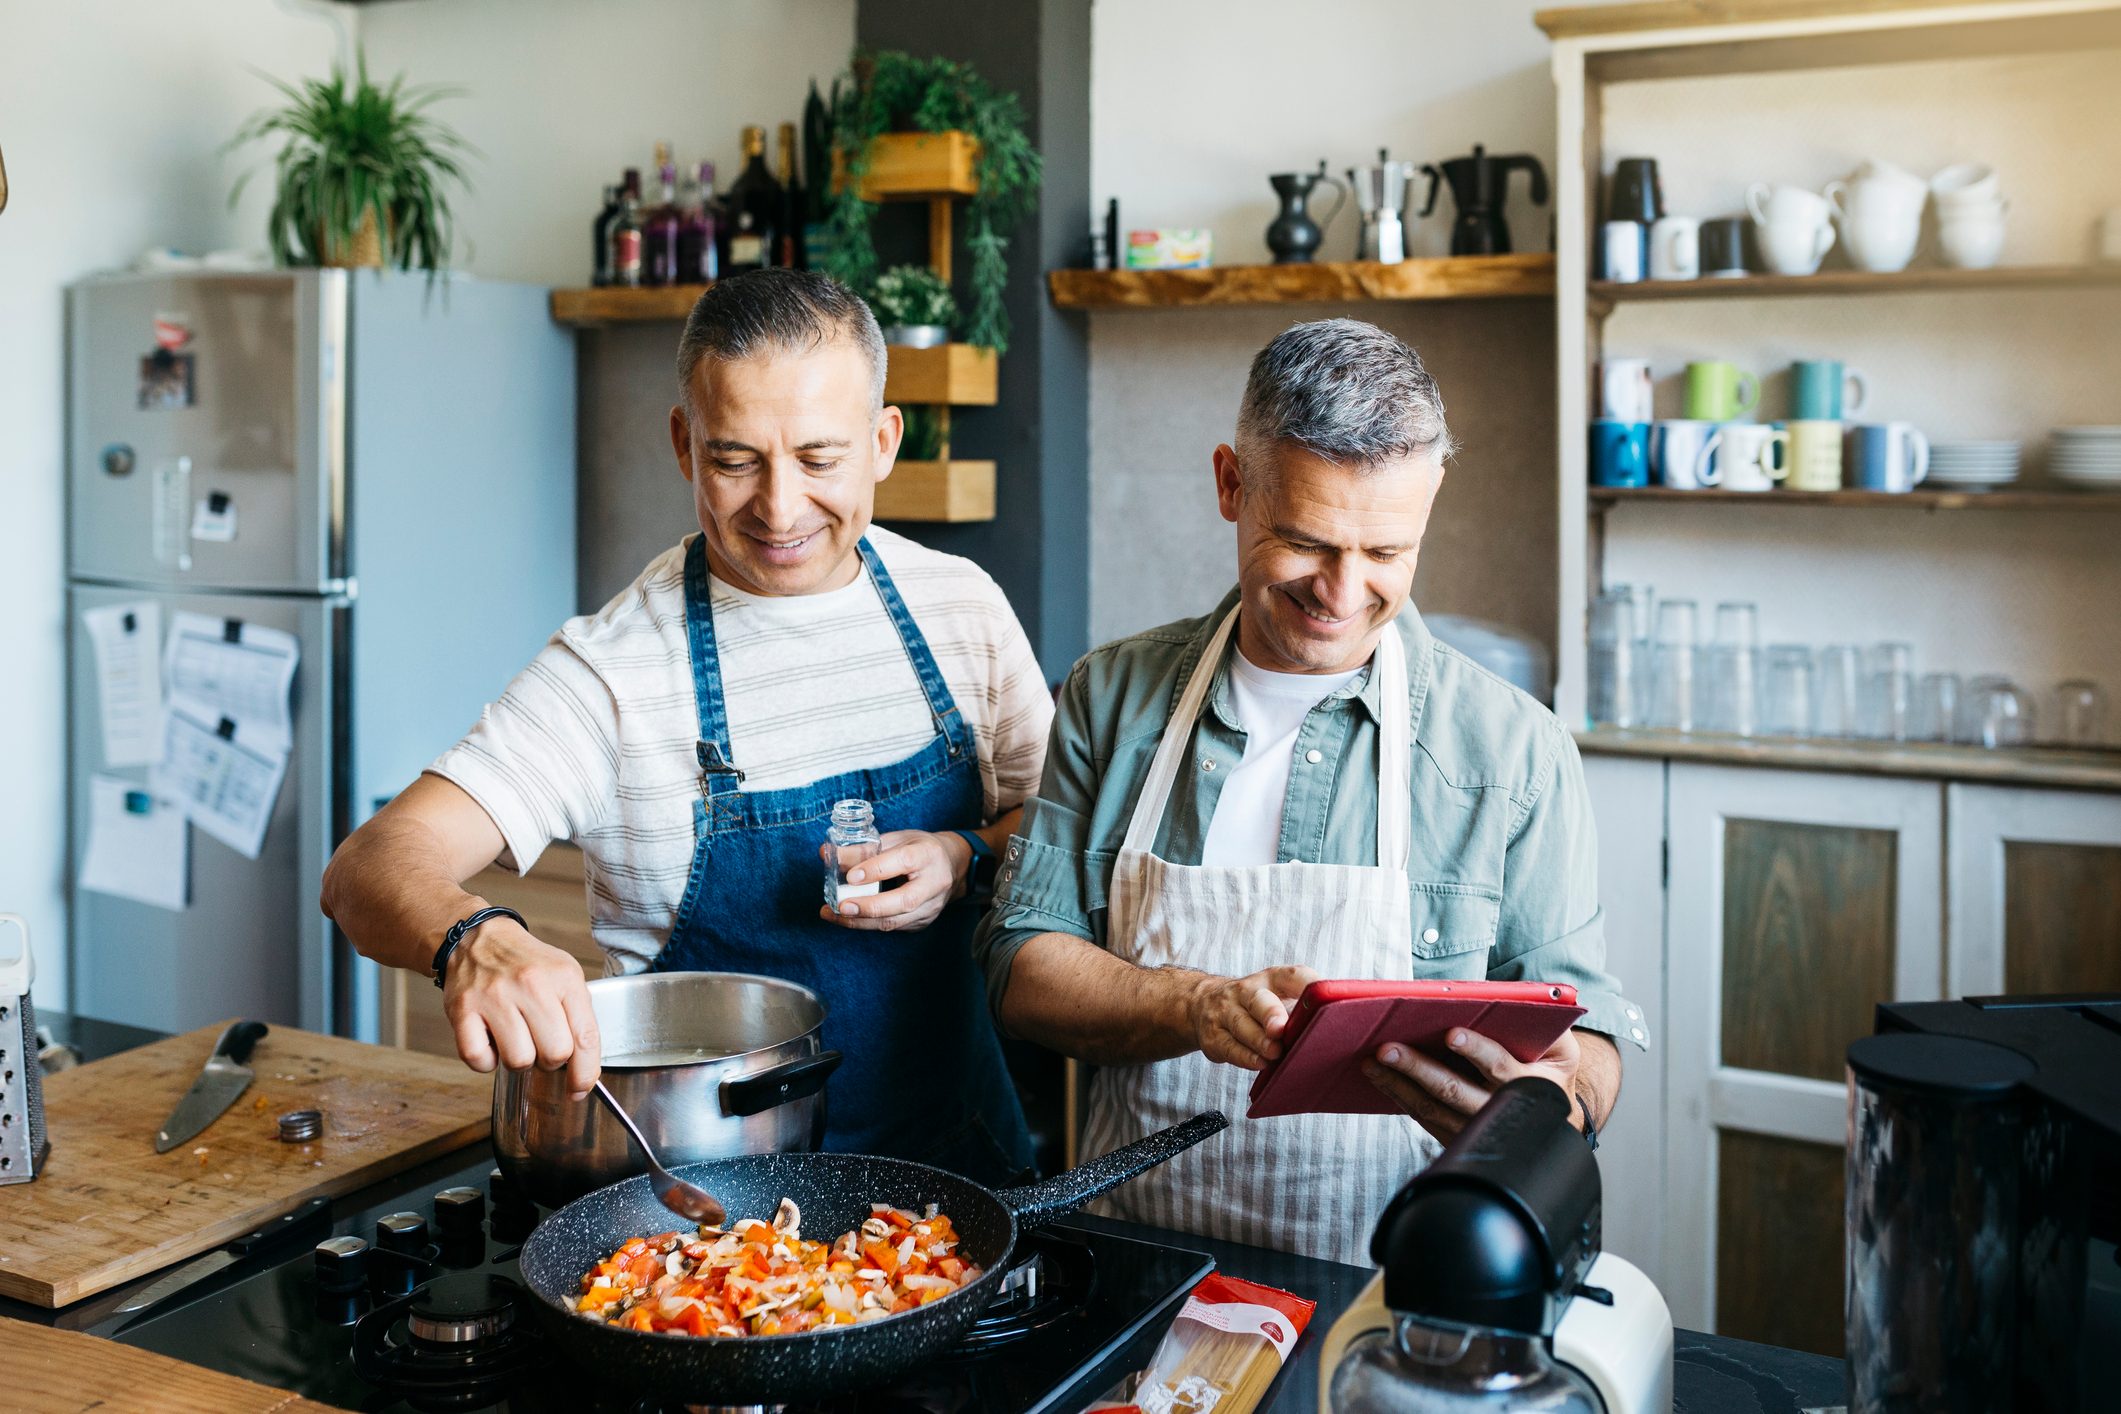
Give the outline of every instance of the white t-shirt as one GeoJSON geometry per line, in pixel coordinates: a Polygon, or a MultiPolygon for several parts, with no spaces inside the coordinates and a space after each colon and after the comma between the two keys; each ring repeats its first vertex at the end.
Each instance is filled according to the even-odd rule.
{"type": "Polygon", "coordinates": [[[1248,662],[1240,648],[1232,653],[1230,680],[1233,704],[1247,739],[1243,758],[1224,781],[1209,822],[1200,862],[1205,866],[1238,867],[1277,863],[1286,792],[1298,733],[1312,709],[1359,678],[1366,669],[1334,674],[1292,674],[1264,670],[1248,662]]]}
{"type": "MultiPolygon", "coordinates": [[[[694,852],[693,806],[700,794],[697,717],[685,625],[682,544],[659,557],[596,615],[569,620],[462,740],[428,769],[462,787],[486,810],[507,842],[501,862],[525,871],[553,839],[572,839],[584,852],[592,932],[613,972],[642,971],[662,948],[675,921],[694,852]]],[[[866,569],[848,587],[815,596],[759,597],[713,581],[710,590],[731,752],[746,791],[776,790],[902,760],[932,740],[935,730],[910,661],[866,569]]],[[[1054,706],[1030,644],[998,586],[976,565],[873,526],[868,535],[925,638],[977,744],[985,818],[990,821],[1025,801],[1039,781],[1054,706]]],[[[879,829],[902,828],[880,807],[879,829]]]]}

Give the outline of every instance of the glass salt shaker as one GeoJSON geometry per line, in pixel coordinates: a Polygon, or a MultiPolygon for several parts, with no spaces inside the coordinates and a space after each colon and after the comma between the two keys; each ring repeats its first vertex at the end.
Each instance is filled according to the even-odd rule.
{"type": "Polygon", "coordinates": [[[851,799],[836,802],[832,809],[827,841],[835,861],[827,863],[824,873],[823,902],[836,911],[841,901],[878,894],[881,881],[872,879],[859,883],[847,882],[846,873],[881,852],[880,834],[876,826],[871,803],[865,800],[851,799]]]}

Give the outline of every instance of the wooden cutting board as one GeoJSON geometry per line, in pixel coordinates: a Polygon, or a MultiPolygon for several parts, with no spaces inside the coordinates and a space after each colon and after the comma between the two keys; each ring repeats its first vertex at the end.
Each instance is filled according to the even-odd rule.
{"type": "Polygon", "coordinates": [[[200,1135],[166,1154],[154,1153],[153,1137],[210,1055],[223,1023],[51,1075],[44,1088],[51,1157],[35,1182],[0,1189],[0,1294],[47,1307],[64,1306],[242,1236],[316,1195],[337,1196],[487,1137],[493,1082],[455,1061],[275,1026],[252,1053],[253,1084],[200,1135]],[[306,1107],[323,1112],[324,1136],[308,1145],[278,1141],[277,1115],[306,1107]]]}
{"type": "Polygon", "coordinates": [[[108,1414],[112,1411],[152,1411],[156,1414],[325,1414],[334,1408],[293,1396],[284,1391],[187,1364],[170,1357],[82,1334],[0,1319],[0,1407],[49,1414],[108,1414]]]}

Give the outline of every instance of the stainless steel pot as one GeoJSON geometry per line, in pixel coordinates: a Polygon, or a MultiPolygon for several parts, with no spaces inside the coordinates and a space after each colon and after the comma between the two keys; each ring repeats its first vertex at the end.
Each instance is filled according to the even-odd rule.
{"type": "MultiPolygon", "coordinates": [[[[822,1049],[818,1038],[826,1010],[814,992],[778,979],[747,974],[671,972],[598,979],[587,984],[601,1035],[605,1082],[668,1167],[741,1155],[814,1149],[822,1132],[823,1088],[842,1057],[822,1049]]],[[[502,1171],[542,1204],[557,1205],[642,1171],[644,1164],[621,1125],[595,1100],[569,1100],[564,1071],[499,1071],[494,1090],[492,1143],[502,1171]]]]}

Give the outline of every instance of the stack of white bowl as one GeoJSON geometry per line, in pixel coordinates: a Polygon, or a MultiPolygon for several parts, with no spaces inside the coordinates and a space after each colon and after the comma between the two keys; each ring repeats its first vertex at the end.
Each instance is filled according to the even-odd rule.
{"type": "Polygon", "coordinates": [[[1965,163],[1945,168],[1930,179],[1929,191],[1937,213],[1939,247],[1945,264],[1963,269],[1987,269],[1996,265],[2003,249],[2008,200],[2001,195],[1995,169],[1983,164],[1965,163]]]}
{"type": "Polygon", "coordinates": [[[2095,426],[2058,427],[2053,431],[2048,467],[2051,476],[2064,483],[2096,489],[2121,490],[2121,426],[2095,426]]]}

